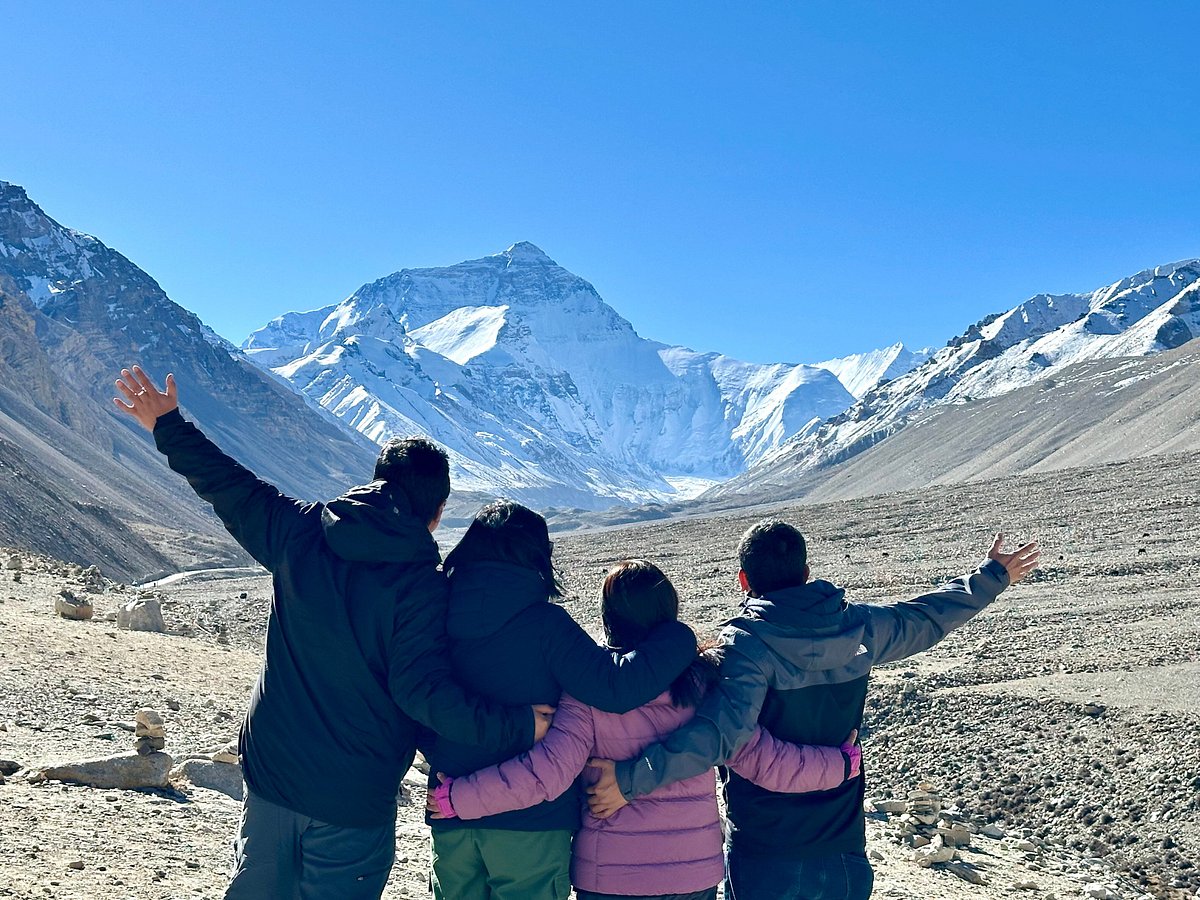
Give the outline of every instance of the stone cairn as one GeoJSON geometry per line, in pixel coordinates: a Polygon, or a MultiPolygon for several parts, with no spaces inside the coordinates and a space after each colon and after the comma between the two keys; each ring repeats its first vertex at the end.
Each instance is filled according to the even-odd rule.
{"type": "Polygon", "coordinates": [[[135,748],[138,754],[143,755],[163,750],[165,746],[165,731],[162,718],[155,710],[148,708],[141,708],[135,714],[135,748]]]}
{"type": "Polygon", "coordinates": [[[984,884],[983,876],[970,865],[961,861],[959,849],[971,846],[972,829],[957,809],[944,807],[940,796],[933,785],[923,782],[917,789],[909,792],[906,800],[875,800],[870,802],[877,811],[892,814],[900,813],[897,823],[898,836],[902,844],[912,848],[912,859],[918,866],[927,867],[938,865],[971,883],[984,884]]]}

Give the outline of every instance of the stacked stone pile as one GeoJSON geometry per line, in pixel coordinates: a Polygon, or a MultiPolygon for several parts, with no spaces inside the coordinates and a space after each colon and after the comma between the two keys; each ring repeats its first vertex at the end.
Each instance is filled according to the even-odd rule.
{"type": "Polygon", "coordinates": [[[134,724],[135,752],[113,756],[42,768],[30,773],[29,778],[32,782],[60,781],[107,789],[163,789],[171,787],[167,776],[175,760],[163,751],[165,747],[165,729],[161,717],[154,709],[144,708],[137,711],[134,724]]]}
{"type": "Polygon", "coordinates": [[[165,746],[165,728],[161,717],[155,710],[148,708],[141,708],[135,714],[135,748],[137,753],[142,755],[163,750],[165,746]]]}

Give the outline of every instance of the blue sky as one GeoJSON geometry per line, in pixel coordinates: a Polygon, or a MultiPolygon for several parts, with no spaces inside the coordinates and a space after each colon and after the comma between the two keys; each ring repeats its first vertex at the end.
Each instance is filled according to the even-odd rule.
{"type": "Polygon", "coordinates": [[[278,313],[336,302],[364,283],[402,267],[449,264],[529,240],[592,283],[645,336],[758,361],[812,361],[892,343],[939,344],[983,316],[1040,291],[1086,290],[1151,265],[1200,254],[1200,131],[1194,37],[1200,30],[1200,3],[654,3],[38,4],[0,1],[5,41],[0,178],[21,184],[58,221],[96,235],[150,272],[174,298],[235,342],[278,313]]]}

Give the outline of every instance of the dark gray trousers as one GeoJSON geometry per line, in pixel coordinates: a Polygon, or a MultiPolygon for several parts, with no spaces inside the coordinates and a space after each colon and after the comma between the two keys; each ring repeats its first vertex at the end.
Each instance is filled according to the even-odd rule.
{"type": "Polygon", "coordinates": [[[371,828],[353,828],[328,824],[299,814],[267,801],[246,790],[238,838],[235,842],[235,869],[225,896],[227,900],[377,900],[385,888],[395,856],[395,822],[371,828]]]}

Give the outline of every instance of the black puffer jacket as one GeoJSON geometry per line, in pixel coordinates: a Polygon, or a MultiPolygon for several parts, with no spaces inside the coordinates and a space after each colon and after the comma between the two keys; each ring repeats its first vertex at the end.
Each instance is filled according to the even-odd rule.
{"type": "MultiPolygon", "coordinates": [[[[545,583],[535,570],[503,563],[481,562],[458,567],[452,573],[450,609],[447,625],[455,671],[468,687],[500,702],[517,704],[556,703],[564,690],[582,702],[605,711],[623,713],[647,703],[664,691],[696,657],[696,637],[685,624],[673,621],[658,626],[634,652],[621,656],[595,643],[563,607],[549,602],[545,583]]],[[[556,799],[530,808],[475,820],[429,820],[433,829],[488,828],[528,831],[578,829],[580,809],[576,791],[568,791],[556,799]]],[[[433,771],[457,777],[515,756],[526,748],[516,746],[500,752],[478,746],[467,746],[443,735],[426,750],[433,771]]]]}
{"type": "Polygon", "coordinates": [[[506,707],[467,695],[453,676],[446,653],[447,588],[435,542],[423,523],[410,513],[406,496],[381,481],[362,486],[327,504],[304,504],[283,495],[222,452],[176,410],[159,418],[153,436],[172,469],[185,476],[197,494],[210,503],[232,536],[273,575],[274,594],[269,618],[264,663],[239,740],[246,783],[252,792],[275,804],[328,823],[359,828],[387,823],[394,816],[397,787],[414,756],[418,723],[458,740],[511,751],[532,746],[534,716],[528,707],[506,707]]]}

